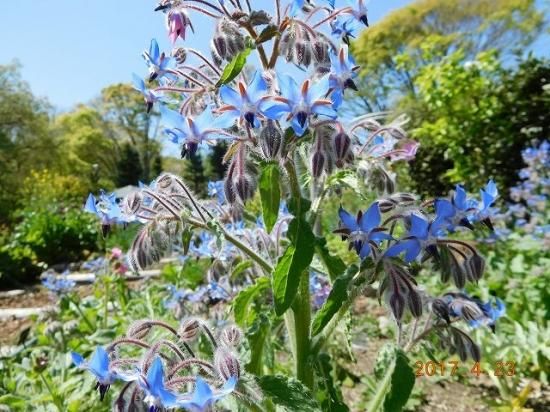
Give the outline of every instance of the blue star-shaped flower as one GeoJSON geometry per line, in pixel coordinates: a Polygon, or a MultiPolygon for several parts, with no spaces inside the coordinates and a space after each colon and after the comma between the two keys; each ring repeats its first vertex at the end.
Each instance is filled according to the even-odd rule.
{"type": "Polygon", "coordinates": [[[469,325],[475,328],[485,325],[489,327],[494,331],[496,321],[505,314],[505,305],[503,301],[497,298],[493,301],[483,302],[480,299],[471,297],[464,293],[448,293],[443,296],[442,300],[447,304],[450,317],[461,318],[468,322],[469,325]]]}
{"type": "Polygon", "coordinates": [[[342,40],[345,44],[350,45],[350,39],[356,38],[357,34],[360,29],[360,25],[358,24],[357,20],[352,17],[347,17],[339,16],[330,23],[332,31],[331,32],[332,36],[342,40]]]}
{"type": "Polygon", "coordinates": [[[383,231],[384,229],[379,227],[381,220],[381,215],[378,202],[374,202],[364,214],[360,212],[356,218],[354,217],[341,207],[339,210],[339,216],[342,223],[342,227],[334,232],[347,237],[351,244],[359,255],[362,260],[368,257],[377,245],[384,240],[392,239],[392,237],[383,231]]]}
{"type": "Polygon", "coordinates": [[[156,357],[150,366],[147,372],[147,376],[140,375],[138,379],[138,383],[146,395],[144,400],[149,406],[149,412],[157,412],[164,408],[171,408],[177,406],[177,399],[176,395],[167,389],[164,384],[163,364],[160,358],[156,357]]]}
{"type": "Polygon", "coordinates": [[[87,370],[93,374],[97,379],[97,388],[100,394],[100,399],[103,400],[106,393],[110,386],[117,380],[130,381],[136,379],[132,375],[123,373],[116,371],[111,368],[108,354],[103,347],[98,346],[94,352],[90,361],[86,362],[82,356],[75,352],[71,352],[72,361],[78,368],[87,370]]]}
{"type": "Polygon", "coordinates": [[[142,57],[143,57],[148,67],[149,71],[149,81],[152,81],[156,79],[160,80],[164,77],[173,78],[173,75],[167,72],[170,67],[172,63],[172,59],[166,57],[165,53],[160,53],[159,47],[157,41],[154,39],[152,39],[150,45],[149,50],[142,53],[142,57]]]}
{"type": "Polygon", "coordinates": [[[206,141],[218,139],[226,139],[230,137],[222,130],[234,125],[234,117],[226,114],[216,117],[213,115],[211,107],[206,107],[202,113],[195,117],[184,117],[178,111],[171,110],[164,106],[160,106],[160,111],[162,118],[162,122],[171,128],[164,131],[170,135],[174,143],[184,143],[185,150],[192,155],[198,150],[198,145],[206,141]]]}
{"type": "Polygon", "coordinates": [[[259,105],[261,101],[265,96],[268,90],[268,86],[263,77],[261,72],[257,71],[248,86],[243,82],[238,82],[238,91],[225,85],[221,86],[220,91],[220,96],[225,104],[217,110],[221,113],[225,113],[231,116],[234,120],[245,121],[252,127],[260,127],[260,122],[258,118],[259,110],[259,105]]]}
{"type": "Polygon", "coordinates": [[[234,376],[229,379],[219,391],[213,391],[212,389],[201,377],[197,376],[194,391],[191,396],[182,398],[178,400],[178,405],[191,412],[204,412],[209,411],[216,401],[220,400],[234,391],[238,379],[234,376]]]}
{"type": "Polygon", "coordinates": [[[446,226],[445,218],[437,217],[431,222],[427,220],[423,217],[413,213],[410,217],[410,228],[407,233],[406,236],[390,247],[385,253],[385,257],[396,257],[405,251],[405,262],[409,263],[415,259],[423,249],[433,245],[441,235],[443,230],[446,226]]]}
{"type": "Polygon", "coordinates": [[[98,200],[94,195],[90,193],[85,204],[84,209],[87,212],[92,213],[99,217],[103,226],[109,226],[116,223],[128,223],[131,219],[123,214],[121,209],[116,200],[116,196],[114,193],[108,194],[101,190],[98,200]]]}
{"type": "Polygon", "coordinates": [[[146,103],[147,113],[149,113],[153,107],[154,103],[160,100],[161,96],[153,91],[147,88],[145,84],[144,80],[135,74],[133,74],[133,85],[134,89],[140,92],[144,97],[146,103]]]}
{"type": "Polygon", "coordinates": [[[343,46],[337,54],[331,51],[330,56],[331,66],[329,76],[329,84],[332,91],[331,97],[335,108],[338,108],[342,103],[345,89],[348,88],[357,91],[357,87],[353,79],[358,76],[357,70],[360,68],[350,54],[347,46],[343,46]]]}
{"type": "Polygon", "coordinates": [[[291,75],[282,74],[278,76],[279,89],[282,94],[262,101],[260,108],[263,114],[267,117],[273,120],[279,120],[284,114],[288,114],[287,120],[291,121],[291,125],[293,129],[298,136],[302,136],[308,128],[308,124],[310,116],[315,115],[320,115],[333,119],[337,117],[336,112],[332,106],[332,101],[326,98],[329,91],[329,78],[326,76],[314,82],[310,79],[305,79],[300,88],[291,75]]]}

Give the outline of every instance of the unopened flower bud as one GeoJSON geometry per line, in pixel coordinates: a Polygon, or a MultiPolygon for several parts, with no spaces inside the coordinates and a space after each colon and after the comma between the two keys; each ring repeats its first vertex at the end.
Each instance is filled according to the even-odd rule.
{"type": "Polygon", "coordinates": [[[318,178],[322,175],[326,157],[324,153],[320,151],[316,151],[313,155],[311,161],[311,169],[312,175],[314,178],[318,178]]]}
{"type": "Polygon", "coordinates": [[[187,318],[182,322],[178,331],[178,335],[182,341],[187,342],[195,340],[199,336],[201,324],[200,320],[193,318],[187,318]]]}
{"type": "Polygon", "coordinates": [[[187,52],[185,48],[178,47],[180,48],[177,48],[172,51],[172,55],[177,63],[178,64],[184,64],[187,58],[187,52]]]}
{"type": "Polygon", "coordinates": [[[240,363],[238,359],[231,351],[224,347],[219,347],[216,351],[214,359],[214,364],[221,378],[226,381],[233,377],[240,378],[240,363]]]}
{"type": "Polygon", "coordinates": [[[353,156],[350,149],[351,145],[351,139],[345,132],[341,132],[336,134],[333,141],[336,158],[336,164],[339,168],[343,167],[345,159],[349,157],[350,153],[353,156]]]}
{"type": "Polygon", "coordinates": [[[128,338],[139,339],[143,339],[148,335],[152,328],[152,326],[150,322],[146,320],[140,320],[133,322],[127,330],[126,335],[128,338]]]}
{"type": "Polygon", "coordinates": [[[127,195],[123,202],[122,207],[123,212],[128,215],[132,215],[137,214],[142,204],[143,199],[143,195],[141,191],[136,191],[127,195]]]}
{"type": "Polygon", "coordinates": [[[316,62],[321,64],[324,63],[328,63],[330,60],[328,50],[328,45],[325,41],[317,39],[312,42],[313,55],[316,62]]]}
{"type": "Polygon", "coordinates": [[[237,326],[231,325],[225,328],[224,328],[221,334],[221,341],[225,346],[235,347],[239,345],[242,339],[242,332],[237,326]]]}
{"type": "Polygon", "coordinates": [[[261,130],[259,138],[260,147],[264,156],[268,159],[273,159],[277,158],[280,152],[283,142],[283,135],[281,130],[273,120],[268,120],[266,126],[261,130]]]}

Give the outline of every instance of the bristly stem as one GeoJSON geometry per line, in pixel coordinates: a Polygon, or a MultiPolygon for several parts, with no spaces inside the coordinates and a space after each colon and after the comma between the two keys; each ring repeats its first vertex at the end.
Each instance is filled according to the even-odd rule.
{"type": "MultiPolygon", "coordinates": [[[[313,366],[310,361],[311,347],[311,310],[309,280],[309,270],[305,269],[301,275],[300,281],[299,290],[292,305],[293,321],[294,322],[286,322],[288,331],[290,338],[294,340],[295,356],[295,372],[298,379],[308,388],[313,389],[314,381],[313,366]],[[291,323],[293,327],[288,328],[291,323]]],[[[301,214],[301,191],[295,167],[293,161],[285,161],[285,168],[288,175],[292,196],[297,204],[298,214],[301,214]]]]}

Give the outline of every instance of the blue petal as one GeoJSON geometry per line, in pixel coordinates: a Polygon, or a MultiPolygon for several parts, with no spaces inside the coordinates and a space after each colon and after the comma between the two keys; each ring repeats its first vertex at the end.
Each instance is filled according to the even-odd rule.
{"type": "Polygon", "coordinates": [[[98,346],[95,351],[89,363],[88,367],[90,371],[100,379],[107,377],[109,373],[109,360],[108,355],[104,348],[100,346],[98,346]]]}
{"type": "Polygon", "coordinates": [[[380,224],[381,215],[378,202],[374,202],[362,216],[359,222],[362,231],[369,232],[380,224]]]}
{"type": "Polygon", "coordinates": [[[155,64],[158,62],[160,56],[159,47],[157,42],[156,39],[152,39],[150,44],[149,53],[150,56],[152,60],[155,64]]]}
{"type": "Polygon", "coordinates": [[[307,100],[309,104],[313,104],[317,100],[325,98],[328,92],[329,88],[329,76],[327,75],[312,84],[308,92],[307,100]]]}
{"type": "Polygon", "coordinates": [[[308,129],[308,122],[307,120],[303,127],[298,120],[296,116],[294,116],[291,122],[291,126],[298,137],[299,136],[303,136],[304,134],[308,129]]]}
{"type": "Polygon", "coordinates": [[[78,367],[82,365],[85,362],[83,357],[79,354],[75,352],[71,352],[71,354],[72,362],[78,367]]]}
{"type": "Polygon", "coordinates": [[[185,120],[179,112],[169,109],[165,106],[161,104],[160,110],[162,122],[166,125],[173,128],[177,128],[181,129],[185,127],[184,122],[185,124],[185,120]]]}
{"type": "Polygon", "coordinates": [[[458,209],[462,210],[466,210],[467,208],[467,197],[466,193],[464,189],[461,185],[456,185],[454,198],[453,199],[454,204],[458,209]]]}
{"type": "Polygon", "coordinates": [[[334,88],[332,93],[331,95],[331,99],[333,103],[333,109],[337,109],[342,105],[343,101],[343,91],[339,88],[334,88]]]}
{"type": "Polygon", "coordinates": [[[436,216],[442,218],[449,218],[454,216],[455,214],[455,210],[451,202],[446,199],[436,199],[434,205],[436,216]]]}
{"type": "Polygon", "coordinates": [[[371,252],[371,245],[367,242],[365,242],[362,247],[360,251],[359,255],[362,260],[369,256],[371,252]]]}
{"type": "Polygon", "coordinates": [[[207,405],[213,401],[213,393],[209,385],[199,376],[197,376],[196,381],[194,393],[191,401],[197,405],[203,407],[207,405]]]}
{"type": "Polygon", "coordinates": [[[337,117],[337,114],[332,105],[333,104],[322,104],[316,103],[311,107],[311,111],[314,113],[334,119],[337,117]]]}
{"type": "Polygon", "coordinates": [[[404,240],[400,241],[388,248],[384,254],[387,257],[394,257],[399,255],[403,252],[406,251],[408,252],[410,248],[411,248],[413,243],[417,242],[412,239],[407,239],[409,240],[404,240]]]}
{"type": "Polygon", "coordinates": [[[292,110],[290,106],[286,103],[270,99],[266,99],[261,102],[259,106],[259,111],[263,114],[268,118],[274,120],[279,120],[283,115],[288,113],[292,110]]]}
{"type": "Polygon", "coordinates": [[[224,129],[229,128],[234,125],[235,121],[238,117],[238,113],[234,111],[228,111],[219,116],[214,119],[210,127],[216,129],[224,129]]]}
{"type": "Polygon", "coordinates": [[[268,86],[260,71],[256,71],[252,80],[248,88],[247,93],[249,97],[251,102],[254,103],[258,102],[267,92],[268,86]]]}
{"type": "Polygon", "coordinates": [[[242,107],[242,99],[239,93],[237,92],[233,89],[225,85],[222,85],[220,89],[220,96],[224,103],[234,106],[239,109],[242,107]]]}
{"type": "Polygon", "coordinates": [[[96,214],[98,213],[96,206],[96,200],[94,196],[90,193],[85,204],[84,209],[85,211],[96,214]]]}
{"type": "Polygon", "coordinates": [[[158,357],[156,357],[149,369],[147,373],[147,382],[149,386],[149,390],[151,394],[155,396],[159,395],[161,390],[164,388],[163,367],[162,360],[158,357]]]}
{"type": "Polygon", "coordinates": [[[351,231],[355,231],[359,230],[359,226],[357,223],[356,218],[355,218],[344,209],[340,207],[338,212],[340,219],[344,224],[345,227],[351,231]]]}
{"type": "Polygon", "coordinates": [[[142,93],[145,93],[145,89],[146,89],[145,83],[143,79],[134,73],[132,75],[134,88],[142,93]]]}
{"type": "Polygon", "coordinates": [[[298,102],[300,99],[300,94],[297,83],[292,76],[285,74],[279,74],[278,79],[279,88],[282,96],[288,99],[294,103],[298,102]]]}
{"type": "Polygon", "coordinates": [[[421,248],[420,242],[412,240],[405,255],[405,262],[409,263],[412,261],[420,254],[421,248]]]}
{"type": "Polygon", "coordinates": [[[409,231],[409,235],[421,239],[426,239],[428,236],[428,229],[429,223],[423,218],[413,213],[410,219],[411,223],[411,227],[409,231]]]}

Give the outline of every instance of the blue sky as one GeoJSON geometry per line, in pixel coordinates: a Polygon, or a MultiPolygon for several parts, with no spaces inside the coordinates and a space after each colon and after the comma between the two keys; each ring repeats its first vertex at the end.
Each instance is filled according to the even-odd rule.
{"type": "MultiPolygon", "coordinates": [[[[18,0],[14,1],[3,1],[0,7],[0,36],[2,43],[0,50],[0,64],[6,64],[17,58],[22,65],[23,78],[29,82],[34,93],[46,97],[60,111],[68,110],[75,104],[88,101],[98,95],[101,88],[113,83],[130,81],[132,72],[145,75],[145,66],[140,55],[154,36],[159,42],[161,49],[169,49],[162,13],[153,13],[156,1],[152,0],[18,0]]],[[[369,6],[369,20],[374,22],[393,10],[407,4],[411,0],[372,0],[369,6]]],[[[212,20],[200,17],[192,19],[200,35],[189,34],[188,43],[197,48],[206,49],[208,37],[213,29],[212,20]],[[204,27],[212,27],[205,33],[204,27]]],[[[270,0],[255,0],[256,5],[270,0]]]]}

